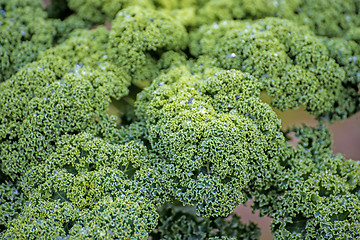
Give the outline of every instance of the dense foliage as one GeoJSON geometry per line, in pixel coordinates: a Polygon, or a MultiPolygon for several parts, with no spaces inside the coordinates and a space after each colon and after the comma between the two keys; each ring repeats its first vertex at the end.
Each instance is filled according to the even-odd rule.
{"type": "Polygon", "coordinates": [[[253,199],[253,209],[272,218],[272,234],[277,239],[356,239],[360,234],[360,164],[332,151],[331,134],[325,124],[345,119],[360,111],[360,0],[326,0],[229,0],[157,0],[115,1],[53,0],[46,8],[40,0],[0,0],[0,239],[258,239],[261,231],[254,223],[242,224],[239,216],[233,214],[234,207],[253,199]],[[281,110],[294,109],[302,106],[319,121],[318,127],[293,127],[284,131],[273,107],[281,110]],[[271,98],[270,105],[262,100],[261,92],[266,92],[271,98]],[[290,134],[299,139],[296,148],[289,143],[290,134]]]}

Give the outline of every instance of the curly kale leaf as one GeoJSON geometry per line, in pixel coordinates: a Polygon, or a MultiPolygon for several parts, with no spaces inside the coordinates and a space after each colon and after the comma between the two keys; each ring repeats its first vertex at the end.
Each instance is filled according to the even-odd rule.
{"type": "Polygon", "coordinates": [[[61,236],[71,239],[86,238],[94,238],[147,239],[148,233],[152,231],[156,225],[158,216],[155,206],[146,195],[148,191],[136,179],[137,172],[149,165],[151,158],[144,146],[137,142],[130,142],[120,145],[111,144],[88,133],[82,133],[77,135],[65,135],[56,144],[56,150],[43,162],[36,166],[30,167],[26,173],[22,176],[20,185],[28,199],[27,206],[16,219],[12,220],[7,227],[4,236],[9,238],[27,236],[32,239],[42,236],[53,238],[61,236]]]}
{"type": "Polygon", "coordinates": [[[36,166],[29,168],[22,178],[21,184],[25,194],[30,197],[46,199],[55,199],[62,198],[67,201],[71,201],[78,209],[89,208],[104,196],[109,195],[114,197],[122,195],[122,191],[130,188],[132,184],[129,180],[134,178],[136,171],[149,164],[150,160],[149,156],[145,147],[139,143],[134,142],[130,142],[120,145],[110,144],[99,138],[94,138],[90,133],[80,133],[82,134],[71,136],[63,136],[56,144],[56,150],[43,162],[36,166]],[[38,189],[35,195],[33,189],[38,189]]]}
{"type": "Polygon", "coordinates": [[[98,91],[115,99],[119,99],[128,94],[128,88],[130,84],[130,77],[123,69],[118,67],[111,61],[107,51],[109,39],[109,31],[104,27],[99,27],[94,30],[88,30],[80,29],[75,31],[70,34],[68,39],[63,43],[47,50],[40,55],[40,59],[52,56],[66,60],[75,69],[71,70],[76,75],[88,79],[98,91]]]}
{"type": "Polygon", "coordinates": [[[42,202],[35,203],[27,202],[24,206],[22,211],[17,218],[9,222],[7,230],[3,232],[1,236],[5,239],[40,239],[38,238],[56,239],[60,237],[65,237],[70,227],[77,218],[79,218],[79,211],[72,206],[67,202],[61,203],[57,201],[52,202],[46,201],[40,201],[42,202]]]}
{"type": "Polygon", "coordinates": [[[337,101],[336,107],[336,111],[330,112],[330,119],[342,119],[347,118],[359,111],[360,101],[360,96],[359,92],[360,86],[360,45],[353,41],[342,38],[323,38],[322,40],[326,47],[328,48],[329,54],[346,72],[345,78],[342,82],[344,89],[341,94],[341,96],[337,101]]]}
{"type": "Polygon", "coordinates": [[[101,91],[101,86],[94,83],[91,78],[84,78],[84,74],[92,74],[82,69],[80,75],[76,68],[71,71],[68,61],[49,56],[41,61],[33,63],[24,68],[11,78],[0,85],[1,96],[0,102],[3,107],[0,112],[0,123],[1,127],[0,144],[1,148],[0,153],[3,173],[15,180],[29,168],[44,161],[55,148],[55,144],[63,134],[75,134],[86,130],[95,134],[100,131],[97,124],[105,119],[110,100],[110,96],[101,91]]]}
{"type": "Polygon", "coordinates": [[[266,197],[258,197],[255,208],[272,210],[268,211],[274,219],[272,226],[272,230],[276,238],[283,239],[294,238],[292,239],[345,238],[356,239],[360,232],[359,221],[360,223],[360,203],[360,165],[356,162],[349,160],[345,161],[341,155],[333,155],[331,149],[331,144],[329,132],[323,124],[313,129],[305,126],[301,128],[295,127],[291,129],[300,140],[293,154],[292,158],[287,161],[285,169],[276,176],[278,182],[272,187],[278,191],[278,196],[273,199],[268,199],[271,203],[273,209],[266,207],[266,197]]]}
{"type": "Polygon", "coordinates": [[[34,61],[41,52],[64,40],[71,31],[75,28],[82,28],[88,26],[81,20],[79,20],[75,17],[71,17],[62,21],[58,19],[48,19],[42,1],[38,0],[6,0],[0,2],[0,64],[1,68],[0,75],[0,82],[9,78],[18,71],[25,65],[30,62],[34,61]]]}
{"type": "Polygon", "coordinates": [[[155,168],[162,173],[162,180],[166,183],[164,187],[176,199],[187,205],[193,205],[201,216],[227,216],[235,206],[247,200],[245,194],[247,186],[251,185],[255,188],[266,185],[266,176],[277,168],[279,152],[286,152],[283,147],[285,142],[280,131],[280,123],[275,114],[267,104],[261,102],[259,98],[260,91],[256,80],[248,74],[233,70],[229,71],[217,69],[210,70],[202,76],[192,76],[184,70],[174,69],[166,74],[160,76],[151,86],[140,93],[137,102],[139,119],[145,119],[147,131],[145,138],[149,141],[153,151],[159,155],[155,168]],[[175,81],[177,74],[183,75],[179,80],[175,81]]]}
{"type": "Polygon", "coordinates": [[[271,105],[283,111],[289,108],[297,108],[302,104],[306,105],[307,111],[317,116],[330,118],[330,113],[337,111],[338,100],[343,97],[344,88],[341,83],[345,80],[345,70],[338,65],[330,56],[326,47],[319,38],[315,36],[308,30],[289,21],[275,18],[267,18],[256,22],[229,21],[202,27],[192,34],[191,51],[195,56],[202,56],[212,58],[214,65],[228,69],[238,69],[254,75],[262,85],[262,89],[266,90],[273,99],[271,105]]]}
{"type": "Polygon", "coordinates": [[[188,38],[186,30],[182,24],[166,14],[161,12],[136,6],[127,8],[119,12],[113,22],[109,38],[109,52],[114,62],[120,65],[132,75],[134,84],[142,88],[148,85],[151,80],[157,76],[159,70],[156,66],[156,62],[161,56],[163,52],[171,50],[179,50],[183,49],[187,46],[188,38]]]}

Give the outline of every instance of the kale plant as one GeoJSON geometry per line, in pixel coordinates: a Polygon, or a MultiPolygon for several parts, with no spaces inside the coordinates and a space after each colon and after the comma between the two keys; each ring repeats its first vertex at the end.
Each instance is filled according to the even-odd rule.
{"type": "Polygon", "coordinates": [[[235,207],[253,199],[253,210],[272,218],[271,228],[274,239],[357,239],[360,235],[360,164],[332,151],[331,134],[326,125],[346,119],[360,111],[360,2],[356,0],[282,0],[171,0],[100,0],[53,0],[46,6],[40,1],[0,0],[0,239],[259,239],[261,232],[255,223],[244,224],[233,211],[235,207]],[[294,126],[285,131],[274,109],[283,111],[302,107],[318,121],[318,126],[294,126]],[[299,140],[296,147],[290,145],[290,134],[299,140]],[[262,97],[265,92],[271,97],[270,103],[265,102],[262,97]]]}

